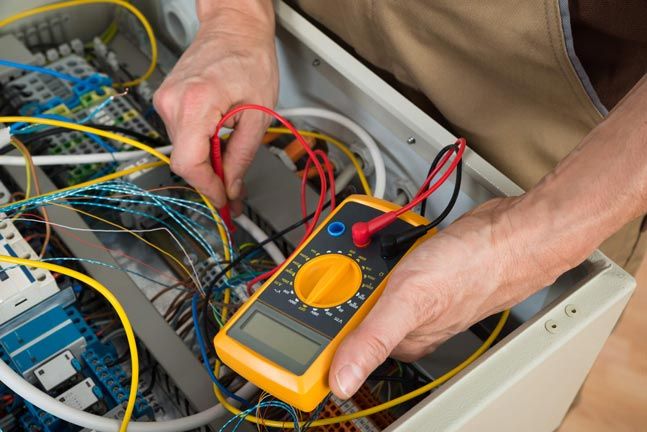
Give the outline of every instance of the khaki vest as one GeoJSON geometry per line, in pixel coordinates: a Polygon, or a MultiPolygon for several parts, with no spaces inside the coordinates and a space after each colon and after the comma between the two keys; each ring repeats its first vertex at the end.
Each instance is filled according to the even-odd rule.
{"type": "MultiPolygon", "coordinates": [[[[430,99],[458,134],[465,136],[473,149],[523,188],[530,189],[580,142],[582,138],[602,120],[607,112],[600,102],[574,52],[567,0],[538,0],[532,1],[494,0],[471,2],[451,0],[299,0],[299,5],[303,11],[354,48],[366,61],[393,74],[400,82],[420,91],[430,99]]],[[[604,243],[602,250],[632,273],[639,266],[647,241],[639,239],[641,221],[637,219],[604,243]]]]}

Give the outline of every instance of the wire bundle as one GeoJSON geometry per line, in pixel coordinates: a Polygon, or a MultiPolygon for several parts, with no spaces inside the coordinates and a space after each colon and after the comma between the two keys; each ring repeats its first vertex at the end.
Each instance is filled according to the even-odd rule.
{"type": "Polygon", "coordinates": [[[407,204],[397,210],[385,213],[369,221],[355,223],[352,227],[352,236],[354,244],[358,247],[365,247],[369,245],[373,236],[377,233],[394,222],[398,217],[422,203],[446,181],[459,164],[466,147],[466,140],[463,138],[458,138],[455,152],[446,152],[442,157],[439,163],[432,170],[420,188],[416,196],[407,204]],[[444,173],[432,185],[431,182],[445,166],[453,153],[455,153],[455,157],[449,165],[444,173]]]}

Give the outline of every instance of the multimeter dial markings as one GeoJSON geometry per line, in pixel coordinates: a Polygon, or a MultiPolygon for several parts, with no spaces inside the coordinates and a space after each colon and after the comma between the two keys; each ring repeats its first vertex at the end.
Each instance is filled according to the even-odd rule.
{"type": "MultiPolygon", "coordinates": [[[[333,338],[362,306],[384,279],[398,259],[384,260],[381,256],[378,241],[366,248],[358,248],[353,244],[350,229],[338,236],[331,235],[325,230],[321,230],[292,260],[260,295],[259,300],[307,326],[329,337],[333,338]]],[[[334,222],[340,221],[347,227],[360,220],[368,220],[380,213],[372,208],[350,202],[338,211],[334,222]]],[[[402,221],[397,221],[391,229],[399,232],[410,225],[402,221]]]]}

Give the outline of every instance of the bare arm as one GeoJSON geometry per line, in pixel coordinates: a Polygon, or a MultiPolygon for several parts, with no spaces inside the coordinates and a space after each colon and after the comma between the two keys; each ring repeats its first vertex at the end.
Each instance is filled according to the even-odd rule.
{"type": "Polygon", "coordinates": [[[646,76],[606,119],[597,127],[549,174],[529,192],[520,197],[491,200],[471,211],[409,254],[395,270],[383,294],[369,315],[338,349],[331,368],[329,382],[335,394],[343,398],[351,396],[371,372],[390,354],[404,360],[413,360],[433,350],[438,344],[488,315],[511,307],[552,282],[561,274],[583,261],[608,237],[628,222],[647,212],[647,78],[646,76]]]}
{"type": "Polygon", "coordinates": [[[184,54],[155,95],[154,103],[166,126],[174,147],[171,159],[172,170],[210,198],[220,208],[230,200],[240,199],[243,176],[253,158],[269,120],[258,112],[246,112],[235,119],[235,131],[224,155],[225,185],[215,176],[209,162],[209,138],[214,132],[216,124],[222,115],[236,105],[250,103],[274,107],[278,92],[278,74],[274,41],[274,14],[271,0],[197,0],[197,6],[200,28],[195,40],[184,54]]]}

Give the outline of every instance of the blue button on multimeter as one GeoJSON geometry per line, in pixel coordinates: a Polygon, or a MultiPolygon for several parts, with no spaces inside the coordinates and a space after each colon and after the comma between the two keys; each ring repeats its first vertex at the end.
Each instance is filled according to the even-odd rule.
{"type": "Polygon", "coordinates": [[[344,223],[337,221],[330,223],[327,228],[327,232],[333,237],[339,237],[346,231],[346,227],[344,223]]]}

